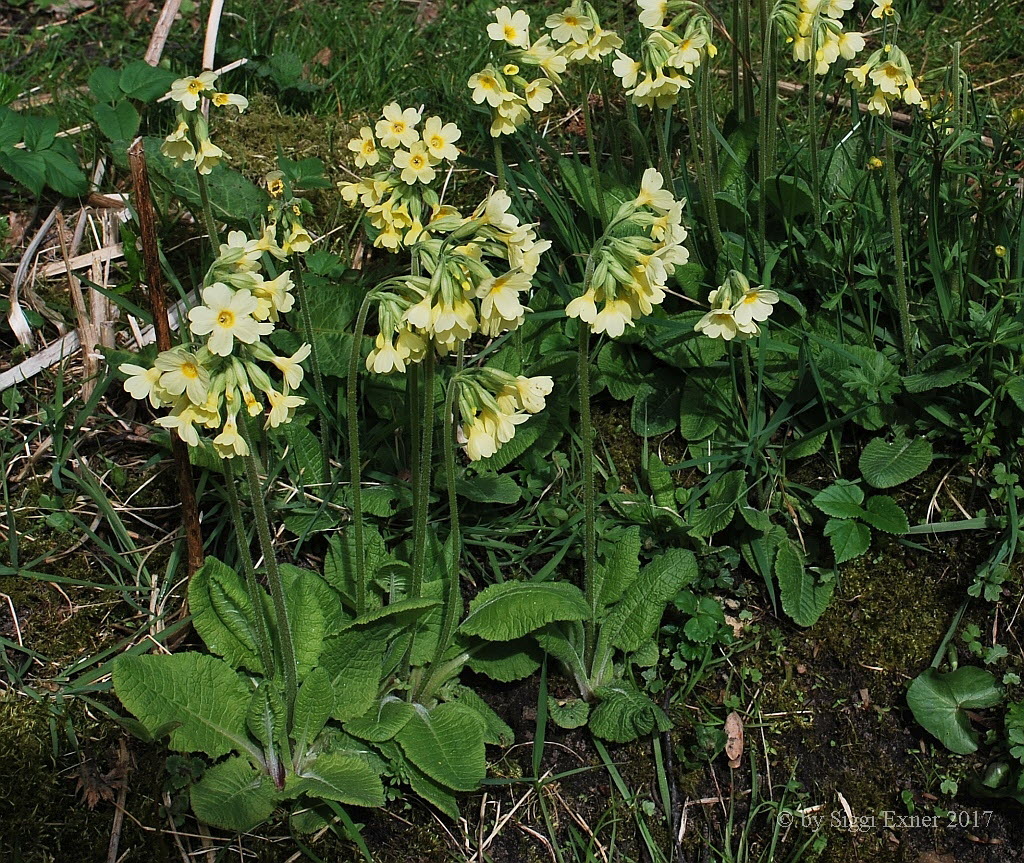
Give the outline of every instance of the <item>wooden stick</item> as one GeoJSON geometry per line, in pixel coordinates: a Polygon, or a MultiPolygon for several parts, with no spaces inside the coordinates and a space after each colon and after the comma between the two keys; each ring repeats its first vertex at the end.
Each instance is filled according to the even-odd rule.
{"type": "MultiPolygon", "coordinates": [[[[157,239],[156,225],[142,139],[137,137],[127,152],[133,183],[133,198],[139,223],[143,259],[146,272],[147,295],[152,313],[157,345],[161,351],[171,349],[171,334],[164,294],[157,239]]],[[[172,453],[175,463],[181,500],[181,509],[187,549],[187,570],[190,577],[202,565],[204,556],[202,535],[193,479],[186,445],[173,432],[170,436],[172,453]]]]}
{"type": "Polygon", "coordinates": [[[171,29],[181,4],[181,0],[166,0],[153,31],[149,45],[143,59],[149,65],[156,66],[159,62],[171,29]]]}

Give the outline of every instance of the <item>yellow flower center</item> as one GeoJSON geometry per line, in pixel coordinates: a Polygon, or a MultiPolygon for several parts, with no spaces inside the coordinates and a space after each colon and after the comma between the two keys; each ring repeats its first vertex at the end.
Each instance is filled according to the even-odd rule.
{"type": "Polygon", "coordinates": [[[498,88],[497,80],[492,76],[481,76],[479,80],[479,86],[484,89],[493,90],[498,88]]]}
{"type": "Polygon", "coordinates": [[[406,130],[406,123],[403,121],[393,121],[390,126],[391,131],[393,135],[399,136],[403,134],[406,130]]]}
{"type": "Polygon", "coordinates": [[[190,362],[186,362],[182,364],[180,371],[184,377],[191,379],[197,379],[199,376],[199,370],[195,363],[190,362]]]}
{"type": "Polygon", "coordinates": [[[189,81],[187,87],[188,91],[193,94],[198,94],[204,90],[204,85],[199,79],[194,78],[189,81]]]}
{"type": "Polygon", "coordinates": [[[429,146],[434,149],[441,149],[445,147],[446,141],[439,135],[435,135],[430,138],[429,142],[429,146]]]}
{"type": "Polygon", "coordinates": [[[507,64],[503,69],[503,73],[507,75],[512,76],[517,75],[519,71],[519,67],[514,64],[507,64]]]}
{"type": "Polygon", "coordinates": [[[576,16],[568,15],[563,20],[565,25],[574,28],[579,25],[579,20],[576,16]]]}
{"type": "Polygon", "coordinates": [[[223,93],[216,93],[212,98],[213,103],[217,106],[224,106],[228,104],[228,95],[223,93]]]}
{"type": "Polygon", "coordinates": [[[372,155],[375,151],[375,145],[373,141],[369,139],[365,139],[362,146],[362,153],[365,155],[372,155]]]}
{"type": "Polygon", "coordinates": [[[410,160],[410,165],[414,170],[418,170],[422,169],[425,165],[426,159],[421,155],[413,155],[410,160]]]}
{"type": "Polygon", "coordinates": [[[749,304],[756,303],[759,298],[758,293],[755,292],[743,298],[743,304],[749,304]]]}
{"type": "Polygon", "coordinates": [[[280,179],[275,179],[268,182],[268,191],[272,197],[278,197],[284,192],[284,182],[280,179]]]}
{"type": "Polygon", "coordinates": [[[235,316],[229,309],[223,309],[217,316],[216,321],[219,327],[229,328],[233,327],[235,322],[235,316]]]}
{"type": "Polygon", "coordinates": [[[504,36],[506,40],[510,42],[515,41],[518,37],[518,32],[515,28],[510,25],[505,25],[503,29],[504,36]]]}

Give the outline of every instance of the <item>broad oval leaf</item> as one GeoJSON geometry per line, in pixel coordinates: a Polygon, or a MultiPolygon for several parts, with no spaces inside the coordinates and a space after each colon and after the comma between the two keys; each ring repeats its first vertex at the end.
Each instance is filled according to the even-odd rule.
{"type": "Polygon", "coordinates": [[[817,621],[826,608],[833,592],[835,584],[834,579],[819,583],[815,578],[814,574],[807,571],[800,550],[791,540],[786,539],[781,542],[776,555],[775,572],[779,587],[783,608],[799,626],[810,626],[817,621]]]}
{"type": "Polygon", "coordinates": [[[201,780],[191,788],[190,799],[193,811],[199,820],[211,825],[239,832],[247,832],[265,821],[273,812],[276,807],[275,791],[269,776],[255,768],[246,758],[235,756],[206,770],[201,780]]]}
{"type": "Polygon", "coordinates": [[[869,527],[853,519],[839,518],[832,518],[826,523],[824,534],[829,537],[835,557],[835,564],[842,564],[866,552],[870,544],[871,538],[871,532],[869,527]]]}
{"type": "Polygon", "coordinates": [[[143,723],[150,732],[169,723],[181,722],[170,734],[169,747],[177,751],[190,752],[199,751],[216,758],[233,750],[253,752],[255,748],[246,735],[246,716],[251,691],[242,678],[226,662],[211,656],[187,652],[168,656],[124,655],[115,662],[113,672],[114,690],[123,705],[143,723]]]}
{"type": "Polygon", "coordinates": [[[380,686],[385,641],[377,631],[349,630],[325,639],[323,651],[320,657],[320,667],[327,675],[334,692],[331,716],[342,722],[364,714],[373,704],[380,686]]]}
{"type": "Polygon", "coordinates": [[[866,481],[876,488],[889,488],[905,482],[919,475],[929,467],[933,458],[932,444],[924,438],[907,439],[901,432],[891,443],[879,438],[872,439],[865,447],[860,457],[859,466],[866,481]]]}
{"type": "Polygon", "coordinates": [[[188,589],[189,607],[193,616],[193,625],[207,647],[234,667],[243,667],[265,676],[273,669],[264,669],[258,651],[256,611],[242,578],[232,569],[214,557],[208,556],[203,565],[191,578],[188,589]]]}
{"type": "Polygon", "coordinates": [[[476,789],[486,776],[486,764],[483,720],[471,709],[458,703],[448,702],[429,710],[420,705],[414,705],[416,712],[395,739],[408,759],[427,776],[446,787],[458,791],[471,791],[476,789]]]}
{"type": "Polygon", "coordinates": [[[971,754],[978,748],[978,735],[971,727],[964,709],[993,707],[1002,700],[1002,692],[991,673],[983,669],[970,666],[964,666],[945,674],[930,667],[911,683],[907,693],[907,702],[917,722],[952,751],[959,754],[971,754]]]}
{"type": "Polygon", "coordinates": [[[307,675],[298,691],[294,706],[291,736],[295,742],[297,748],[301,753],[313,741],[324,727],[334,711],[335,693],[329,673],[322,668],[318,668],[307,675]]]}
{"type": "Polygon", "coordinates": [[[586,619],[589,612],[583,593],[574,585],[562,582],[531,582],[509,581],[489,586],[479,593],[470,604],[469,613],[461,628],[462,633],[479,636],[490,641],[510,641],[521,637],[551,622],[586,619]]]}
{"type": "Polygon", "coordinates": [[[295,788],[310,796],[365,807],[379,807],[384,805],[384,790],[380,777],[365,760],[356,755],[340,752],[328,752],[308,764],[297,774],[300,780],[295,788]]]}
{"type": "Polygon", "coordinates": [[[824,513],[835,518],[848,519],[860,517],[863,513],[864,492],[858,485],[847,480],[839,479],[818,493],[812,498],[812,502],[824,513]]]}

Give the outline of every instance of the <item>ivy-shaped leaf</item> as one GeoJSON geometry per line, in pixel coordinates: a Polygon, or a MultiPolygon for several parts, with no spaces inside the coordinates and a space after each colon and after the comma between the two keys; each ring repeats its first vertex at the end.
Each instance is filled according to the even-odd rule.
{"type": "Polygon", "coordinates": [[[953,752],[966,755],[978,749],[978,734],[971,728],[966,709],[991,707],[1002,701],[1002,693],[992,673],[977,667],[963,666],[945,675],[930,667],[911,683],[907,693],[907,701],[917,722],[953,752]]]}

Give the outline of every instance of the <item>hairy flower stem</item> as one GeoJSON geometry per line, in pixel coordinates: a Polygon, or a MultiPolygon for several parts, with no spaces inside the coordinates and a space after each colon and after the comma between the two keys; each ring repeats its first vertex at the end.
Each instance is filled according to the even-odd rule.
{"type": "Polygon", "coordinates": [[[810,59],[808,63],[808,80],[809,116],[810,134],[809,138],[810,148],[810,168],[812,184],[812,201],[815,230],[820,232],[821,226],[821,180],[819,172],[819,150],[817,120],[817,78],[815,66],[816,62],[817,40],[817,12],[811,27],[811,36],[810,59]]]}
{"type": "MultiPolygon", "coordinates": [[[[300,317],[303,340],[310,345],[310,359],[313,372],[315,390],[320,403],[319,407],[323,412],[327,410],[326,392],[314,334],[312,318],[307,302],[308,295],[304,287],[301,268],[297,256],[293,260],[294,281],[300,317]]],[[[324,475],[327,476],[329,471],[329,456],[327,426],[325,422],[321,422],[321,452],[323,464],[324,475]]]]}
{"type": "Polygon", "coordinates": [[[237,425],[248,448],[248,453],[243,458],[257,533],[275,611],[276,625],[285,682],[286,697],[289,713],[289,726],[291,721],[290,713],[295,702],[297,691],[297,669],[291,629],[282,581],[276,558],[271,535],[270,525],[263,494],[261,478],[248,418],[243,415],[237,425]]]}
{"type": "Polygon", "coordinates": [[[914,364],[909,302],[904,255],[902,223],[898,190],[898,181],[895,165],[895,154],[892,142],[893,132],[889,129],[885,135],[886,145],[886,154],[885,163],[888,192],[896,276],[898,310],[902,342],[907,369],[912,373],[914,364]]]}
{"type": "Polygon", "coordinates": [[[603,230],[607,219],[605,196],[602,181],[598,154],[593,131],[593,125],[589,102],[589,92],[583,96],[582,109],[586,137],[589,155],[589,163],[597,198],[598,208],[603,230]]]}
{"type": "Polygon", "coordinates": [[[445,591],[442,625],[434,656],[421,690],[423,697],[430,697],[435,687],[445,681],[439,674],[444,667],[442,661],[454,635],[463,606],[460,579],[461,535],[458,502],[456,490],[456,472],[454,430],[455,426],[454,407],[460,385],[458,378],[463,362],[463,352],[460,347],[455,374],[448,385],[442,418],[444,462],[449,509],[450,532],[449,537],[451,560],[445,591]]]}
{"type": "Polygon", "coordinates": [[[664,118],[660,120],[656,113],[654,118],[659,154],[659,163],[660,171],[670,190],[675,194],[672,163],[670,156],[667,138],[666,125],[670,121],[671,109],[665,109],[664,118]]]}
{"type": "Polygon", "coordinates": [[[264,595],[258,584],[249,544],[248,529],[243,517],[236,487],[237,478],[232,460],[226,459],[222,461],[225,472],[225,483],[230,513],[234,526],[247,589],[254,611],[257,645],[265,676],[269,679],[275,675],[275,665],[270,636],[262,599],[264,595]]]}
{"type": "MultiPolygon", "coordinates": [[[[219,252],[220,240],[216,221],[214,217],[205,175],[197,171],[196,178],[202,206],[203,218],[214,257],[218,256],[219,252]]],[[[198,141],[190,128],[190,133],[197,148],[198,141]]]]}
{"type": "Polygon", "coordinates": [[[504,160],[502,143],[500,136],[493,138],[493,149],[496,169],[497,185],[500,190],[506,190],[507,186],[506,167],[504,160]]]}
{"type": "Polygon", "coordinates": [[[414,544],[413,563],[408,596],[412,598],[420,598],[422,590],[426,558],[428,504],[433,447],[434,407],[434,386],[436,367],[435,352],[431,344],[423,361],[422,432],[418,464],[414,468],[414,544]]]}
{"type": "Polygon", "coordinates": [[[354,546],[355,594],[356,612],[359,616],[365,612],[367,583],[365,566],[364,529],[361,490],[361,458],[358,413],[358,370],[361,346],[370,304],[374,295],[372,291],[366,294],[360,307],[352,336],[349,360],[346,399],[347,427],[349,443],[350,493],[354,546]]]}
{"type": "Polygon", "coordinates": [[[758,178],[759,182],[758,225],[759,252],[763,263],[767,252],[767,200],[769,179],[774,173],[774,156],[773,147],[774,113],[777,102],[777,95],[774,77],[774,22],[769,16],[767,2],[761,0],[761,24],[763,35],[763,47],[762,72],[760,86],[761,106],[759,124],[758,178]]]}
{"type": "MultiPolygon", "coordinates": [[[[580,320],[578,327],[578,376],[580,415],[580,427],[583,467],[584,525],[584,592],[589,615],[585,623],[585,667],[589,670],[593,661],[596,644],[597,612],[598,597],[595,577],[596,557],[596,495],[594,469],[594,447],[592,435],[590,368],[590,357],[589,353],[590,333],[589,326],[580,320]]],[[[588,277],[584,289],[590,286],[588,277]]]]}

